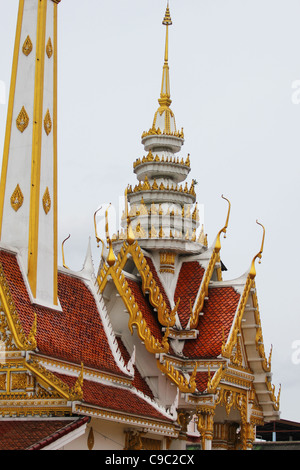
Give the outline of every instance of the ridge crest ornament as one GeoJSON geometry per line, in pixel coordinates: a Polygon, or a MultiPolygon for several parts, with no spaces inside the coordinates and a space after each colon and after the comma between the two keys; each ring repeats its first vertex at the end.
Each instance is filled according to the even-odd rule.
{"type": "Polygon", "coordinates": [[[48,109],[44,119],[44,128],[47,135],[47,136],[51,133],[52,127],[52,122],[50,114],[49,109],[48,109]]]}
{"type": "Polygon", "coordinates": [[[11,197],[11,205],[13,209],[17,212],[23,204],[24,198],[23,194],[20,188],[19,184],[18,183],[11,197]]]}
{"type": "Polygon", "coordinates": [[[22,48],[22,52],[23,52],[25,56],[29,56],[32,51],[33,47],[33,45],[30,36],[28,35],[25,40],[22,48]]]}
{"type": "Polygon", "coordinates": [[[45,193],[44,193],[42,201],[43,205],[43,209],[44,209],[46,215],[48,214],[51,208],[51,199],[48,187],[46,187],[45,193]]]}
{"type": "Polygon", "coordinates": [[[29,122],[29,118],[24,106],[23,106],[16,120],[16,124],[18,129],[22,134],[28,126],[29,122]]]}

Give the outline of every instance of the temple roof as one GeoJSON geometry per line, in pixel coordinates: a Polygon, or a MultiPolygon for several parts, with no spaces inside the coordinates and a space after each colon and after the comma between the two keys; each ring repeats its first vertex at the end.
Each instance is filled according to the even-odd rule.
{"type": "Polygon", "coordinates": [[[85,367],[91,367],[122,376],[126,375],[117,363],[108,340],[94,297],[83,280],[77,277],[59,272],[58,277],[58,295],[62,310],[61,312],[34,305],[31,301],[15,254],[0,250],[0,261],[21,323],[25,334],[29,333],[36,314],[37,318],[37,350],[42,354],[78,364],[84,363],[85,367]]]}

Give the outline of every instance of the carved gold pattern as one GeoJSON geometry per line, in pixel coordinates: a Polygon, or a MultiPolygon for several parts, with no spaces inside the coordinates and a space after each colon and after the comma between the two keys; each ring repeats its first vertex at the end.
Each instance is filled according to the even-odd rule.
{"type": "Polygon", "coordinates": [[[45,212],[46,216],[48,214],[51,208],[51,199],[48,187],[47,186],[42,199],[43,208],[45,212]]]}
{"type": "Polygon", "coordinates": [[[0,374],[0,390],[4,390],[5,392],[6,388],[6,381],[7,375],[5,372],[4,374],[0,374]]]}
{"type": "Polygon", "coordinates": [[[87,404],[80,403],[80,404],[75,403],[74,408],[74,412],[81,414],[88,414],[88,415],[110,420],[114,420],[118,422],[124,423],[132,427],[135,424],[143,428],[155,429],[156,434],[158,429],[163,431],[164,436],[173,437],[175,438],[178,437],[178,432],[173,424],[166,424],[166,421],[162,425],[157,421],[145,418],[146,417],[141,418],[138,416],[130,415],[116,412],[112,410],[108,409],[107,410],[94,407],[91,407],[87,404]]]}
{"type": "Polygon", "coordinates": [[[134,169],[138,166],[142,164],[153,163],[163,163],[177,165],[184,166],[190,168],[190,158],[189,154],[184,162],[183,157],[180,161],[179,158],[167,156],[165,160],[164,154],[161,158],[157,154],[154,158],[154,156],[150,150],[148,154],[141,159],[141,158],[136,159],[136,160],[133,164],[134,169]]]}
{"type": "Polygon", "coordinates": [[[49,109],[48,109],[45,116],[44,121],[44,128],[47,135],[47,136],[51,133],[52,127],[52,122],[49,109]]]}
{"type": "Polygon", "coordinates": [[[198,420],[197,427],[199,432],[201,436],[202,446],[202,450],[206,450],[207,441],[213,441],[214,421],[214,415],[215,411],[213,407],[202,405],[197,411],[197,416],[198,420]]]}
{"type": "Polygon", "coordinates": [[[13,373],[11,379],[11,390],[17,390],[26,389],[27,383],[27,374],[25,373],[13,373]]]}
{"type": "Polygon", "coordinates": [[[83,380],[83,367],[77,380],[73,388],[71,389],[54,374],[39,363],[39,361],[35,358],[31,357],[29,361],[25,363],[26,368],[36,376],[38,377],[49,386],[55,390],[61,396],[71,401],[80,400],[83,398],[82,386],[83,380]]]}
{"type": "Polygon", "coordinates": [[[11,205],[13,209],[17,212],[21,207],[23,205],[24,197],[19,185],[18,183],[10,199],[11,205]]]}
{"type": "Polygon", "coordinates": [[[160,253],[160,273],[170,273],[174,274],[175,270],[175,255],[174,253],[170,253],[164,252],[165,253],[160,253]]]}
{"type": "Polygon", "coordinates": [[[49,59],[52,57],[53,53],[53,48],[51,39],[50,36],[47,42],[46,49],[46,53],[49,59]]]}
{"type": "Polygon", "coordinates": [[[33,46],[30,36],[28,35],[25,40],[22,48],[22,52],[23,52],[25,56],[30,56],[28,55],[32,52],[33,46]]]}
{"type": "Polygon", "coordinates": [[[165,186],[163,182],[158,186],[155,180],[151,186],[146,175],[144,182],[140,181],[138,185],[137,185],[132,189],[131,185],[128,186],[128,194],[147,191],[166,191],[183,193],[191,196],[194,198],[196,197],[195,186],[194,180],[191,184],[190,189],[185,185],[172,184],[171,187],[169,184],[165,186]]]}
{"type": "Polygon", "coordinates": [[[22,134],[28,126],[29,122],[29,118],[24,106],[23,106],[16,120],[16,124],[18,129],[22,134]]]}
{"type": "Polygon", "coordinates": [[[130,430],[126,430],[125,433],[125,445],[124,450],[142,450],[143,448],[142,439],[142,435],[144,435],[145,434],[138,431],[130,430]]]}
{"type": "Polygon", "coordinates": [[[196,377],[198,365],[196,361],[193,373],[190,375],[189,379],[182,374],[179,370],[175,369],[173,365],[167,360],[164,362],[162,364],[158,358],[157,362],[157,366],[159,370],[168,376],[172,382],[176,384],[180,391],[184,393],[194,393],[196,389],[196,377]]]}

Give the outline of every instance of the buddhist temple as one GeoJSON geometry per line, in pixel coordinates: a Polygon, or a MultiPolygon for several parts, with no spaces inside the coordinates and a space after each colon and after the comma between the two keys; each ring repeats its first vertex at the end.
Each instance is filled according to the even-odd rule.
{"type": "Polygon", "coordinates": [[[279,419],[280,390],[276,392],[272,384],[271,353],[265,352],[256,283],[256,263],[262,258],[266,231],[260,220],[257,227],[261,232],[261,244],[249,262],[249,269],[238,278],[231,281],[223,279],[222,245],[230,220],[231,202],[223,194],[219,203],[224,205],[224,219],[210,246],[200,218],[192,170],[193,156],[183,154],[184,134],[171,108],[169,49],[173,45],[170,36],[172,21],[168,3],[162,23],[165,33],[165,43],[156,54],[163,59],[162,79],[157,110],[149,122],[149,130],[141,130],[141,155],[132,163],[136,185],[124,184],[124,209],[118,233],[111,233],[108,207],[105,213],[105,239],[99,238],[98,209],[92,215],[99,258],[93,259],[90,243],[81,272],[74,272],[64,263],[58,267],[57,146],[57,18],[60,0],[20,0],[18,13],[0,188],[0,446],[1,450],[185,450],[193,446],[203,450],[250,450],[255,440],[256,427],[279,419]]]}

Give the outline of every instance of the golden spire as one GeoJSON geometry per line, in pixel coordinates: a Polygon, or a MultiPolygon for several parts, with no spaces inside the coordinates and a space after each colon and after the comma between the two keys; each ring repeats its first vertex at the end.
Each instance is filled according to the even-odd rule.
{"type": "Polygon", "coordinates": [[[171,102],[170,95],[170,87],[169,68],[168,61],[169,39],[169,26],[172,25],[172,22],[170,14],[169,4],[167,4],[166,12],[163,20],[162,24],[166,26],[166,32],[165,51],[164,64],[163,69],[162,84],[160,98],[158,101],[161,106],[170,106],[171,102]]]}

